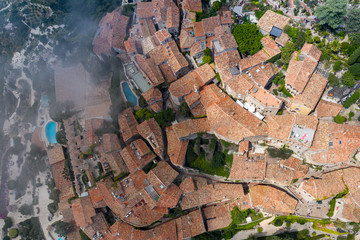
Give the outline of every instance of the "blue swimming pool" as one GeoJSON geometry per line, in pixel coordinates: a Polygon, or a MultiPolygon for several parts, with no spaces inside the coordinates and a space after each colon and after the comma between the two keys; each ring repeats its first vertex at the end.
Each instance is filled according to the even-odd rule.
{"type": "Polygon", "coordinates": [[[46,133],[46,136],[50,144],[54,144],[57,143],[56,138],[56,123],[54,122],[50,122],[48,123],[47,124],[45,129],[46,133]]]}
{"type": "Polygon", "coordinates": [[[122,84],[122,88],[127,101],[131,103],[134,106],[138,105],[137,104],[137,98],[134,94],[129,85],[127,82],[123,82],[122,84]]]}

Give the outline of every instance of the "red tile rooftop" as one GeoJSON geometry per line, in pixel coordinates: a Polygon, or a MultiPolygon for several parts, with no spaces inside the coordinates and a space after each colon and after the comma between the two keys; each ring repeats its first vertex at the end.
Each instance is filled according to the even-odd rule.
{"type": "Polygon", "coordinates": [[[65,160],[65,158],[64,153],[62,145],[58,144],[57,144],[51,148],[50,147],[47,151],[47,153],[49,160],[50,165],[55,164],[59,162],[61,162],[65,160]]]}
{"type": "Polygon", "coordinates": [[[339,114],[342,109],[343,108],[341,104],[339,104],[332,102],[324,100],[320,100],[320,101],[317,106],[315,112],[317,117],[321,118],[324,117],[334,117],[339,114]]]}
{"type": "Polygon", "coordinates": [[[265,185],[258,185],[250,187],[251,202],[253,207],[257,207],[261,209],[265,212],[274,214],[289,215],[290,213],[294,213],[297,204],[297,200],[292,197],[285,192],[274,187],[269,186],[265,185]]]}
{"type": "Polygon", "coordinates": [[[258,27],[269,33],[270,33],[272,29],[274,26],[283,30],[285,26],[289,23],[290,19],[290,18],[274,12],[270,10],[267,10],[264,15],[260,18],[257,24],[258,27]]]}
{"type": "Polygon", "coordinates": [[[153,111],[158,112],[160,112],[162,108],[163,101],[162,99],[162,95],[161,91],[157,88],[152,88],[150,89],[144,93],[142,95],[153,111]]]}
{"type": "Polygon", "coordinates": [[[120,130],[120,132],[122,135],[122,137],[125,142],[132,138],[134,136],[138,134],[137,128],[136,128],[138,124],[134,116],[131,108],[129,108],[125,110],[118,116],[118,122],[120,130]]]}
{"type": "Polygon", "coordinates": [[[137,129],[139,133],[144,139],[148,141],[148,142],[151,146],[156,154],[160,157],[162,157],[164,146],[161,129],[157,122],[156,122],[154,118],[147,120],[137,126],[137,129]]]}
{"type": "Polygon", "coordinates": [[[168,143],[168,149],[167,149],[170,160],[173,164],[180,166],[184,165],[186,150],[188,145],[188,141],[180,141],[176,135],[175,130],[174,132],[173,126],[171,126],[166,128],[166,131],[168,143]]]}
{"type": "Polygon", "coordinates": [[[170,34],[167,30],[163,29],[158,31],[155,33],[155,35],[159,41],[160,43],[172,38],[170,34]]]}

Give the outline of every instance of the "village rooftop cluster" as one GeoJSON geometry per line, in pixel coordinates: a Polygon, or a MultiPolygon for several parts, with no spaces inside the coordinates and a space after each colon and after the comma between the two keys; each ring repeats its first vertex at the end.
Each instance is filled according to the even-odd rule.
{"type": "MultiPolygon", "coordinates": [[[[65,75],[56,76],[56,96],[58,101],[74,100],[76,109],[82,111],[82,120],[77,120],[75,116],[63,121],[68,143],[67,153],[60,144],[51,145],[47,150],[56,185],[60,192],[60,208],[65,222],[73,222],[92,239],[188,239],[208,231],[213,231],[227,227],[231,222],[231,211],[235,206],[243,210],[252,208],[263,213],[281,215],[297,214],[303,216],[325,218],[329,207],[323,212],[308,211],[310,205],[323,206],[319,201],[326,201],[345,189],[352,193],[344,198],[340,209],[334,216],[344,221],[359,222],[360,184],[360,170],[356,165],[357,153],[360,142],[360,125],[338,124],[332,120],[342,109],[341,105],[321,98],[329,81],[316,70],[322,52],[314,45],[306,43],[301,49],[293,54],[286,72],[285,87],[292,97],[274,94],[272,81],[281,69],[270,61],[278,56],[290,37],[283,30],[290,22],[290,18],[268,10],[256,24],[264,36],[261,41],[263,48],[252,56],[241,56],[235,39],[231,32],[233,14],[230,10],[221,8],[217,15],[195,22],[196,15],[202,8],[200,0],[184,0],[180,7],[171,0],[155,0],[133,4],[136,12],[128,35],[126,31],[130,18],[121,14],[122,6],[108,14],[100,21],[99,30],[94,40],[94,51],[98,56],[116,54],[122,61],[126,70],[128,65],[147,81],[139,84],[138,80],[130,79],[130,88],[140,90],[151,111],[158,113],[169,107],[177,111],[180,105],[186,103],[194,118],[186,118],[161,127],[154,118],[142,121],[136,119],[133,108],[128,108],[118,115],[119,134],[102,132],[108,126],[110,101],[107,91],[109,85],[105,82],[94,90],[84,89],[84,99],[78,94],[71,96],[71,89],[65,86],[69,78],[65,75]],[[228,177],[210,176],[206,178],[186,166],[186,153],[190,142],[205,133],[214,135],[222,141],[236,145],[236,151],[231,152],[233,159],[228,177]],[[287,160],[270,156],[265,148],[288,149],[294,153],[287,160]],[[70,158],[75,177],[74,182],[62,176],[67,154],[70,158]],[[210,49],[214,63],[202,63],[205,49],[210,49]],[[100,162],[103,174],[97,177],[93,170],[96,162],[100,162]],[[169,214],[179,208],[184,213],[172,219],[169,214]],[[109,224],[108,215],[114,216],[113,222],[109,224]],[[314,165],[323,167],[316,171],[314,165]],[[109,172],[113,177],[105,177],[109,172]]],[[[83,68],[78,66],[67,70],[70,75],[83,76],[83,68]]]]}

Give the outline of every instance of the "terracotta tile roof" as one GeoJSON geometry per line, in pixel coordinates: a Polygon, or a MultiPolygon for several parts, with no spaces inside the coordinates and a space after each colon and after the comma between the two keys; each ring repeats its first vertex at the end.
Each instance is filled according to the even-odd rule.
{"type": "Polygon", "coordinates": [[[128,169],[119,151],[115,151],[117,152],[103,153],[101,153],[101,158],[100,160],[102,164],[104,169],[107,170],[107,169],[105,166],[109,165],[110,169],[112,170],[114,175],[118,175],[121,173],[127,173],[128,171],[128,169]]]}
{"type": "Polygon", "coordinates": [[[246,154],[242,156],[243,155],[234,154],[233,157],[233,162],[230,173],[229,178],[234,179],[264,179],[265,177],[266,165],[266,155],[264,154],[246,154]]]}
{"type": "Polygon", "coordinates": [[[201,210],[196,210],[192,212],[175,220],[176,222],[177,231],[178,239],[188,239],[203,233],[206,232],[204,221],[202,215],[201,210]]]}
{"type": "Polygon", "coordinates": [[[203,52],[206,48],[206,41],[204,40],[202,41],[195,42],[191,47],[190,50],[190,56],[194,56],[203,52]]]}
{"type": "Polygon", "coordinates": [[[47,153],[49,160],[50,165],[55,164],[59,162],[61,162],[65,160],[64,152],[63,149],[62,145],[58,144],[57,144],[51,148],[47,149],[47,153]]]}
{"type": "Polygon", "coordinates": [[[320,101],[317,106],[315,112],[317,117],[321,118],[322,117],[334,117],[339,114],[342,109],[342,105],[340,104],[339,104],[324,100],[320,100],[320,101]]]}
{"type": "Polygon", "coordinates": [[[276,107],[280,108],[282,101],[268,91],[263,88],[255,86],[250,90],[249,94],[257,100],[264,105],[268,107],[276,107]]]}
{"type": "Polygon", "coordinates": [[[179,187],[180,187],[180,188],[184,194],[190,193],[195,191],[195,187],[194,182],[192,178],[193,177],[186,177],[181,183],[179,187]]]}
{"type": "Polygon", "coordinates": [[[193,35],[193,30],[191,29],[181,29],[180,36],[180,48],[182,49],[186,49],[191,48],[191,47],[195,42],[195,37],[193,35]]]}
{"type": "Polygon", "coordinates": [[[201,102],[205,108],[207,108],[212,104],[215,102],[216,102],[223,98],[227,97],[227,94],[222,91],[218,86],[214,84],[212,84],[205,86],[200,92],[201,102]]]}
{"type": "Polygon", "coordinates": [[[313,110],[314,109],[322,94],[328,82],[326,78],[325,78],[321,75],[317,73],[315,73],[310,79],[303,92],[292,99],[291,98],[291,103],[299,104],[308,107],[308,108],[313,110]]]}
{"type": "Polygon", "coordinates": [[[314,71],[318,63],[314,61],[307,57],[303,60],[297,60],[297,56],[298,54],[299,53],[295,52],[292,57],[292,58],[289,63],[289,65],[285,79],[285,82],[293,87],[300,93],[302,93],[314,71]]]}
{"type": "Polygon", "coordinates": [[[139,139],[134,141],[130,143],[130,145],[126,147],[121,151],[121,155],[125,162],[131,174],[133,172],[138,168],[142,168],[156,157],[154,153],[152,153],[150,149],[148,147],[143,140],[139,139]]]}
{"type": "Polygon", "coordinates": [[[167,149],[169,157],[171,162],[176,165],[182,166],[184,165],[186,150],[188,145],[188,141],[180,141],[177,137],[175,131],[174,131],[172,126],[166,128],[167,139],[168,143],[168,149],[167,149]]]}
{"type": "Polygon", "coordinates": [[[182,69],[188,66],[189,65],[187,61],[184,56],[180,53],[175,41],[171,40],[173,41],[168,42],[165,44],[157,47],[150,52],[150,56],[154,59],[156,65],[159,65],[167,61],[175,74],[182,69]]]}
{"type": "Polygon", "coordinates": [[[139,70],[141,71],[151,85],[154,87],[159,85],[165,81],[160,70],[153,59],[149,58],[150,59],[144,59],[146,58],[142,55],[135,55],[134,58],[134,62],[139,70]]]}
{"type": "Polygon", "coordinates": [[[360,201],[360,193],[358,189],[359,189],[360,183],[360,169],[356,167],[351,167],[342,170],[343,174],[343,180],[348,187],[351,194],[351,196],[358,204],[360,201]]]}
{"type": "Polygon", "coordinates": [[[199,101],[200,99],[200,94],[197,92],[191,92],[190,94],[186,95],[184,99],[185,99],[185,101],[191,110],[192,105],[199,101]]]}
{"type": "Polygon", "coordinates": [[[290,185],[294,177],[295,172],[293,169],[282,167],[284,166],[279,164],[279,160],[276,160],[278,161],[272,163],[268,163],[266,169],[266,174],[265,178],[268,180],[269,180],[278,184],[287,186],[290,185]]]}
{"type": "Polygon", "coordinates": [[[105,15],[102,19],[99,24],[100,31],[95,37],[93,43],[93,49],[95,53],[99,55],[101,54],[110,55],[112,48],[125,49],[124,43],[124,39],[126,35],[126,29],[129,17],[121,15],[121,8],[117,8],[112,12],[105,15]]]}
{"type": "Polygon", "coordinates": [[[94,207],[95,208],[101,208],[106,207],[106,204],[101,193],[100,188],[99,190],[96,186],[95,188],[90,188],[88,191],[92,204],[94,207]]]}
{"type": "Polygon", "coordinates": [[[153,6],[152,2],[139,2],[137,5],[137,16],[139,19],[144,18],[150,18],[154,16],[153,10],[153,6]]]}
{"type": "Polygon", "coordinates": [[[320,120],[317,130],[315,134],[312,146],[309,151],[307,157],[312,161],[325,164],[326,163],[335,163],[346,162],[352,157],[356,150],[359,146],[360,142],[360,127],[355,125],[347,125],[337,124],[333,122],[326,122],[320,120]]]}
{"type": "Polygon", "coordinates": [[[281,37],[276,38],[275,41],[277,43],[283,47],[287,44],[286,43],[290,40],[290,38],[285,32],[281,32],[283,33],[279,36],[281,37]]]}
{"type": "Polygon", "coordinates": [[[157,122],[156,122],[154,118],[147,120],[137,126],[137,129],[140,135],[150,144],[154,151],[158,156],[162,157],[164,146],[161,129],[157,122]]]}
{"type": "Polygon", "coordinates": [[[201,22],[194,22],[194,36],[197,37],[201,37],[205,36],[204,30],[203,27],[203,23],[201,22]]]}
{"type": "Polygon", "coordinates": [[[142,39],[141,43],[143,54],[146,55],[148,54],[155,48],[160,44],[156,42],[157,40],[155,36],[151,36],[153,37],[147,37],[142,39]]]}
{"type": "Polygon", "coordinates": [[[215,77],[215,73],[209,64],[205,64],[197,68],[171,84],[169,88],[169,91],[172,96],[179,98],[183,97],[189,94],[193,91],[199,90],[202,87],[210,81],[215,77]]]}
{"type": "Polygon", "coordinates": [[[208,231],[212,231],[224,228],[230,225],[232,221],[230,212],[231,214],[232,208],[231,210],[230,204],[225,204],[221,205],[215,205],[206,207],[201,210],[203,210],[204,218],[206,222],[207,228],[208,231]]]}
{"type": "Polygon", "coordinates": [[[189,119],[179,123],[172,125],[174,131],[178,139],[181,140],[185,139],[194,135],[195,134],[202,132],[208,132],[210,131],[210,127],[207,121],[207,118],[203,118],[199,119],[189,119]]]}
{"type": "Polygon", "coordinates": [[[178,7],[174,4],[172,5],[174,6],[169,7],[167,10],[166,20],[165,25],[166,23],[166,28],[169,29],[174,28],[179,29],[180,23],[180,11],[178,7]]]}
{"type": "Polygon", "coordinates": [[[267,127],[265,123],[261,121],[249,112],[234,102],[231,98],[227,96],[206,108],[207,115],[210,127],[211,125],[211,131],[212,131],[221,136],[229,140],[229,141],[238,142],[242,140],[246,137],[263,135],[267,135],[267,127]]]}
{"type": "Polygon", "coordinates": [[[189,193],[183,195],[180,205],[183,210],[189,209],[207,204],[224,201],[228,201],[234,199],[243,199],[248,200],[247,196],[245,196],[242,185],[238,184],[227,184],[221,183],[207,184],[205,179],[199,181],[196,179],[197,190],[193,192],[189,193]],[[206,182],[200,182],[204,180],[206,182]]]}
{"type": "Polygon", "coordinates": [[[215,57],[215,63],[223,83],[227,83],[226,82],[234,77],[230,71],[231,68],[237,67],[240,60],[240,56],[238,51],[236,50],[232,50],[234,51],[227,51],[223,53],[216,56],[215,57]]]}
{"type": "Polygon", "coordinates": [[[195,18],[191,19],[185,19],[182,21],[181,30],[184,29],[190,29],[194,27],[194,24],[195,18]]]}
{"type": "Polygon", "coordinates": [[[224,50],[230,49],[234,48],[235,50],[238,46],[235,39],[231,33],[227,33],[229,34],[224,34],[220,36],[219,37],[221,44],[224,50]]]}
{"type": "Polygon", "coordinates": [[[85,122],[85,128],[86,132],[85,137],[85,144],[89,146],[95,143],[97,143],[99,142],[99,138],[95,133],[95,131],[102,128],[104,124],[104,119],[99,119],[96,118],[92,119],[86,119],[85,122]]]}
{"type": "Polygon", "coordinates": [[[335,171],[329,173],[323,174],[321,179],[317,179],[311,178],[310,179],[305,181],[302,186],[302,189],[309,193],[313,198],[321,200],[324,199],[329,198],[336,195],[338,193],[344,191],[345,187],[345,186],[341,178],[343,172],[339,171],[335,171]]]}
{"type": "Polygon", "coordinates": [[[72,209],[75,221],[77,226],[81,228],[85,228],[88,225],[93,223],[92,219],[91,218],[96,215],[95,210],[92,204],[91,200],[89,196],[85,197],[82,197],[75,200],[72,204],[72,209]]]}
{"type": "Polygon", "coordinates": [[[139,19],[140,31],[141,29],[142,37],[145,38],[150,37],[154,35],[156,31],[156,29],[153,20],[150,18],[146,18],[148,19],[139,19]]]}
{"type": "Polygon", "coordinates": [[[212,17],[206,18],[202,20],[204,32],[207,34],[213,34],[215,33],[215,29],[216,27],[221,25],[220,20],[220,16],[217,15],[212,17]]]}
{"type": "Polygon", "coordinates": [[[51,168],[54,180],[56,187],[60,192],[60,197],[59,195],[60,201],[65,200],[66,200],[74,195],[73,188],[72,190],[72,185],[71,181],[64,178],[63,173],[62,173],[64,168],[65,160],[54,163],[54,164],[51,165],[51,168]]]}
{"type": "Polygon", "coordinates": [[[263,87],[265,87],[271,78],[275,76],[278,72],[278,69],[271,63],[266,63],[266,64],[262,66],[258,66],[250,70],[251,77],[253,81],[254,81],[263,87]]]}
{"type": "Polygon", "coordinates": [[[157,88],[150,88],[149,90],[142,94],[142,95],[153,111],[157,112],[161,111],[162,107],[163,100],[162,99],[162,95],[161,91],[157,88]]]}
{"type": "Polygon", "coordinates": [[[200,102],[189,110],[191,110],[191,112],[195,118],[200,118],[206,116],[206,111],[202,103],[200,102]]]}
{"type": "Polygon", "coordinates": [[[133,231],[133,227],[130,225],[120,220],[117,220],[110,228],[111,235],[115,237],[119,240],[127,240],[131,239],[131,236],[133,231]]]}
{"type": "Polygon", "coordinates": [[[136,128],[138,124],[134,116],[131,108],[129,108],[125,110],[118,116],[118,122],[120,130],[120,132],[122,135],[124,141],[127,141],[134,136],[138,134],[137,128],[136,128]]]}
{"type": "Polygon", "coordinates": [[[276,214],[287,215],[294,212],[297,204],[297,200],[293,198],[284,191],[278,189],[267,185],[258,185],[250,187],[250,191],[252,206],[257,207],[263,208],[265,212],[276,214]]]}
{"type": "MultiPolygon", "coordinates": [[[[298,114],[290,114],[288,115],[279,115],[269,116],[266,118],[268,129],[268,135],[271,137],[286,141],[290,140],[290,136],[292,132],[295,125],[304,128],[312,130],[315,132],[317,128],[318,123],[318,119],[313,116],[302,115],[298,114]]],[[[297,142],[306,145],[311,146],[311,142],[307,143],[308,142],[299,141],[297,142]]]]}
{"type": "Polygon", "coordinates": [[[308,172],[309,168],[307,165],[303,164],[302,165],[302,160],[298,159],[294,157],[291,157],[286,160],[283,160],[279,163],[291,169],[295,170],[295,173],[293,177],[295,179],[303,178],[308,172]]]}
{"type": "Polygon", "coordinates": [[[169,186],[175,179],[178,175],[178,172],[173,169],[169,164],[164,161],[159,161],[156,167],[149,172],[152,172],[165,186],[169,186]]]}
{"type": "Polygon", "coordinates": [[[290,18],[287,17],[280,14],[278,14],[270,10],[267,10],[265,14],[260,18],[257,24],[257,26],[261,29],[265,30],[267,32],[271,32],[271,31],[273,27],[274,26],[283,30],[285,26],[289,23],[290,19],[290,18]]]}
{"type": "Polygon", "coordinates": [[[219,12],[220,18],[221,25],[222,24],[231,24],[235,21],[233,21],[231,11],[221,11],[219,12]]]}
{"type": "Polygon", "coordinates": [[[160,43],[161,43],[167,40],[172,38],[170,34],[167,30],[163,29],[161,30],[160,30],[156,32],[155,31],[155,35],[160,43]]]}
{"type": "Polygon", "coordinates": [[[267,35],[261,39],[261,42],[263,46],[263,50],[271,57],[269,59],[277,55],[281,52],[279,47],[277,45],[275,41],[268,35],[267,35]]]}
{"type": "Polygon", "coordinates": [[[117,151],[121,150],[120,142],[117,135],[115,134],[107,133],[102,135],[102,141],[100,149],[100,151],[104,153],[109,152],[117,151]]]}
{"type": "Polygon", "coordinates": [[[301,50],[301,53],[304,54],[309,57],[312,58],[313,61],[319,61],[322,53],[321,52],[315,45],[307,43],[305,43],[301,50]]]}
{"type": "Polygon", "coordinates": [[[237,75],[232,79],[226,83],[227,87],[231,88],[231,90],[238,94],[240,94],[244,95],[250,91],[254,86],[254,84],[250,77],[248,75],[244,74],[245,75],[237,75]]]}
{"type": "Polygon", "coordinates": [[[185,0],[184,3],[184,8],[190,10],[188,11],[197,12],[202,12],[202,5],[201,0],[185,0]]]}
{"type": "Polygon", "coordinates": [[[354,201],[352,197],[348,195],[341,199],[346,202],[345,203],[343,207],[342,214],[342,218],[352,222],[356,222],[359,223],[360,221],[360,210],[358,206],[354,201]]]}
{"type": "Polygon", "coordinates": [[[164,63],[160,65],[159,66],[160,69],[164,77],[167,84],[168,84],[176,80],[177,79],[169,64],[169,63],[165,62],[167,63],[164,63]]]}
{"type": "Polygon", "coordinates": [[[220,25],[221,26],[217,26],[215,29],[215,35],[216,37],[228,34],[231,34],[231,30],[229,25],[220,25]]]}
{"type": "Polygon", "coordinates": [[[241,141],[239,144],[238,153],[242,155],[248,152],[250,148],[250,142],[248,141],[241,141]]]}
{"type": "Polygon", "coordinates": [[[161,195],[157,203],[157,207],[163,208],[166,210],[166,214],[169,208],[174,208],[178,203],[182,194],[182,192],[179,187],[178,188],[175,184],[171,184],[161,195]]]}
{"type": "Polygon", "coordinates": [[[270,56],[262,49],[253,55],[249,57],[241,59],[240,59],[239,64],[239,68],[242,72],[243,71],[247,69],[258,65],[270,59],[270,56]]]}

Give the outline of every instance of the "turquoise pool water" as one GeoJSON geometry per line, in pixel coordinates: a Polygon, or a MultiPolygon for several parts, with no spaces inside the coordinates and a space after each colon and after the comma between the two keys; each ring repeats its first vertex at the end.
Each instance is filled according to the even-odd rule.
{"type": "Polygon", "coordinates": [[[138,105],[137,104],[137,98],[134,94],[129,86],[130,85],[126,82],[123,82],[122,84],[122,88],[127,101],[131,103],[134,106],[138,105]]]}
{"type": "Polygon", "coordinates": [[[56,138],[56,123],[54,122],[49,122],[46,126],[45,130],[46,132],[46,136],[50,144],[52,144],[57,143],[56,138]]]}

